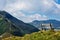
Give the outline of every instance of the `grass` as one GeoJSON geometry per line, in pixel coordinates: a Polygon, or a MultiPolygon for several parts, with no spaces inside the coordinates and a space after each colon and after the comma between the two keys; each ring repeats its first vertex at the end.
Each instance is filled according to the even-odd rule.
{"type": "Polygon", "coordinates": [[[24,36],[23,37],[13,36],[5,38],[1,38],[4,40],[60,40],[60,31],[50,31],[52,30],[44,31],[45,30],[37,32],[31,34],[27,34],[24,36]]]}

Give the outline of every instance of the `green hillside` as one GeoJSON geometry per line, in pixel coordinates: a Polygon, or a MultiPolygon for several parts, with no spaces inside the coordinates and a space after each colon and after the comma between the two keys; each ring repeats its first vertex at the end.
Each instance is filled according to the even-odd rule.
{"type": "Polygon", "coordinates": [[[13,16],[9,13],[5,11],[0,11],[0,19],[1,17],[0,24],[0,34],[2,34],[6,32],[8,32],[16,36],[22,36],[26,34],[28,34],[39,31],[39,29],[35,27],[34,26],[27,23],[25,23],[22,21],[13,16]]]}
{"type": "Polygon", "coordinates": [[[14,26],[10,27],[10,23],[5,20],[0,16],[0,35],[1,35],[7,32],[7,33],[11,33],[16,30],[18,29],[16,29],[12,27],[14,26]],[[12,29],[13,29],[13,30],[12,31],[12,29]]]}
{"type": "Polygon", "coordinates": [[[27,34],[23,37],[13,36],[5,38],[1,38],[4,40],[60,40],[60,31],[54,31],[56,32],[52,31],[48,30],[49,31],[41,31],[30,34],[27,34]]]}
{"type": "Polygon", "coordinates": [[[5,30],[6,32],[7,23],[5,22],[4,21],[0,16],[0,36],[3,32],[4,33],[5,30]]]}

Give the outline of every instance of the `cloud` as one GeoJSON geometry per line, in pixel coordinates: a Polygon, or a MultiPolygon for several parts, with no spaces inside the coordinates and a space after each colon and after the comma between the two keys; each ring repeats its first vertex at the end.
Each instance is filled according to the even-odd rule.
{"type": "Polygon", "coordinates": [[[37,14],[31,15],[28,17],[31,18],[33,20],[47,20],[48,19],[47,16],[38,14],[39,13],[35,13],[37,14]]]}
{"type": "Polygon", "coordinates": [[[31,12],[32,11],[38,11],[39,10],[43,12],[44,10],[44,12],[51,8],[53,5],[52,0],[37,0],[39,1],[35,0],[31,1],[33,0],[24,0],[26,1],[21,0],[23,1],[19,0],[18,1],[16,0],[15,1],[13,0],[13,2],[12,4],[12,0],[8,0],[10,1],[7,1],[7,6],[6,4],[5,10],[6,10],[10,12],[17,10],[26,10],[31,12]],[[50,2],[50,3],[49,4],[49,2],[50,2]],[[8,9],[9,9],[10,10],[8,10],[8,9]]]}
{"type": "Polygon", "coordinates": [[[3,10],[6,4],[5,2],[7,1],[4,0],[0,0],[0,10],[3,10]]]}
{"type": "Polygon", "coordinates": [[[27,15],[24,13],[20,11],[17,11],[12,14],[12,15],[17,18],[23,21],[24,22],[29,23],[27,22],[31,22],[35,20],[48,20],[49,18],[45,15],[41,15],[38,13],[33,14],[29,15],[27,15]],[[17,13],[17,14],[16,15],[16,13],[17,13]]]}
{"type": "Polygon", "coordinates": [[[24,0],[20,0],[16,1],[18,0],[12,0],[14,1],[10,0],[9,1],[7,0],[7,5],[6,5],[4,10],[5,10],[9,12],[13,12],[12,13],[18,10],[23,10],[23,11],[31,13],[32,12],[36,12],[40,11],[40,13],[45,13],[48,9],[49,11],[51,7],[52,8],[54,5],[52,0],[28,0],[22,1],[24,0]]]}
{"type": "Polygon", "coordinates": [[[35,20],[48,20],[49,18],[47,16],[38,14],[37,12],[36,14],[32,15],[27,15],[29,16],[24,15],[23,17],[21,16],[17,19],[19,19],[23,21],[26,22],[31,22],[35,20]],[[21,18],[22,19],[20,19],[20,18],[21,18]]]}
{"type": "Polygon", "coordinates": [[[19,10],[28,10],[29,9],[30,11],[31,5],[29,3],[19,0],[18,1],[16,0],[12,3],[11,2],[12,0],[8,1],[7,2],[7,3],[4,9],[5,10],[9,12],[13,12],[19,10]]]}
{"type": "Polygon", "coordinates": [[[41,4],[40,2],[41,6],[41,10],[39,11],[45,12],[54,6],[53,3],[53,1],[51,0],[42,0],[41,4]]]}
{"type": "MultiPolygon", "coordinates": [[[[2,9],[3,7],[3,9],[11,14],[17,18],[25,22],[30,22],[34,20],[47,20],[49,16],[50,19],[51,17],[51,15],[56,15],[60,15],[60,5],[58,4],[53,0],[7,0],[5,1],[4,2],[6,3],[3,3],[3,1],[2,2],[0,1],[2,3],[0,8],[2,9]],[[5,6],[2,5],[4,4],[5,6]],[[46,16],[45,17],[45,15],[46,15],[46,16]]],[[[57,18],[57,17],[58,16],[54,17],[57,18]]],[[[54,19],[54,18],[53,17],[53,19],[54,19]]],[[[59,16],[59,17],[60,17],[60,16],[59,16]]]]}
{"type": "Polygon", "coordinates": [[[60,5],[55,3],[56,7],[60,9],[60,5]]]}
{"type": "Polygon", "coordinates": [[[60,15],[60,9],[58,8],[54,10],[53,13],[57,15],[60,15]]]}
{"type": "Polygon", "coordinates": [[[14,14],[13,12],[13,16],[20,18],[18,17],[24,17],[26,15],[21,12],[15,12],[14,14]],[[16,14],[17,13],[19,14],[16,14]]]}

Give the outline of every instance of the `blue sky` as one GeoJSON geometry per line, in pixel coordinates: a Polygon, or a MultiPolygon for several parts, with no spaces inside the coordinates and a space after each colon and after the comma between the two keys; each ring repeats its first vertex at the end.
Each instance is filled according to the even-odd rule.
{"type": "Polygon", "coordinates": [[[56,3],[60,4],[60,0],[55,0],[56,3]]]}
{"type": "Polygon", "coordinates": [[[60,0],[0,0],[0,10],[4,10],[8,12],[15,17],[25,22],[31,22],[35,20],[44,20],[55,19],[60,21],[60,0]]]}

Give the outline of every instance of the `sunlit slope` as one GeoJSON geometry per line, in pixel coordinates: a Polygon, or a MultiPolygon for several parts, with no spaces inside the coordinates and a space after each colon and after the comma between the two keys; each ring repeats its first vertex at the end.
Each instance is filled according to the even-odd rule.
{"type": "Polygon", "coordinates": [[[60,40],[60,31],[53,31],[50,30],[46,31],[41,31],[30,34],[26,34],[24,37],[13,36],[5,38],[1,38],[4,40],[60,40]]]}

